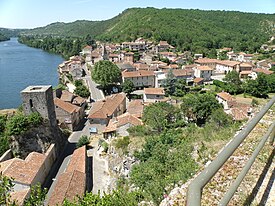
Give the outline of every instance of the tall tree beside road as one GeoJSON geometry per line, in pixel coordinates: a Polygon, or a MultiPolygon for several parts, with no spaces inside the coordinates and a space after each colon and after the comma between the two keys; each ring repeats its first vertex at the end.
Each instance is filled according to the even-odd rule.
{"type": "Polygon", "coordinates": [[[102,86],[105,91],[110,85],[120,83],[121,81],[121,74],[120,70],[116,65],[109,61],[105,60],[100,60],[102,61],[97,62],[94,67],[91,74],[92,78],[94,81],[102,86]]]}
{"type": "Polygon", "coordinates": [[[129,98],[131,93],[135,90],[135,87],[133,82],[129,80],[127,80],[123,82],[122,85],[122,91],[127,94],[128,98],[129,98]]]}

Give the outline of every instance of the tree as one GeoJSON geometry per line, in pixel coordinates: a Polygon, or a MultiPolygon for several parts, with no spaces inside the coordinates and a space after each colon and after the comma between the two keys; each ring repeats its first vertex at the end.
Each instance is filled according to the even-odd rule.
{"type": "Polygon", "coordinates": [[[29,198],[26,199],[24,203],[24,206],[42,206],[44,205],[44,201],[47,193],[47,189],[45,188],[41,188],[41,186],[39,183],[31,187],[31,192],[29,198]]]}
{"type": "Polygon", "coordinates": [[[172,105],[165,102],[158,102],[145,107],[143,115],[143,119],[144,123],[151,127],[159,132],[163,131],[165,128],[169,128],[175,126],[180,126],[184,124],[181,117],[180,113],[178,109],[172,105]]]}
{"type": "Polygon", "coordinates": [[[127,79],[128,80],[125,80],[122,84],[122,91],[127,94],[128,97],[130,97],[130,95],[135,89],[134,83],[131,81],[127,79]]]}
{"type": "Polygon", "coordinates": [[[221,108],[214,110],[210,116],[209,115],[208,122],[214,124],[212,125],[219,128],[220,127],[225,127],[231,124],[233,120],[232,121],[232,117],[225,113],[223,109],[221,108]]]}
{"type": "Polygon", "coordinates": [[[251,94],[253,96],[262,98],[266,98],[268,96],[269,88],[270,90],[267,79],[267,75],[260,73],[257,78],[256,80],[250,80],[252,79],[247,80],[244,86],[245,90],[245,92],[251,94]]]}
{"type": "Polygon", "coordinates": [[[169,69],[168,74],[167,72],[167,76],[163,83],[163,88],[164,86],[165,93],[167,96],[172,95],[174,94],[175,90],[175,83],[176,79],[173,73],[172,69],[169,69]]]}
{"type": "Polygon", "coordinates": [[[105,89],[107,89],[108,86],[112,84],[116,84],[121,82],[121,72],[119,68],[116,65],[109,61],[105,60],[101,60],[95,64],[94,68],[92,71],[92,78],[95,82],[99,84],[105,89]]]}
{"type": "Polygon", "coordinates": [[[9,193],[12,188],[14,184],[12,183],[12,179],[3,175],[1,171],[0,174],[0,205],[7,205],[7,206],[11,205],[15,205],[11,200],[10,193],[9,193]]]}
{"type": "Polygon", "coordinates": [[[213,94],[209,93],[206,93],[202,94],[189,94],[184,96],[182,100],[181,109],[185,117],[187,117],[189,121],[194,122],[198,124],[204,124],[207,119],[212,113],[214,111],[220,108],[221,108],[221,106],[218,102],[213,94]]]}
{"type": "Polygon", "coordinates": [[[186,85],[186,80],[184,79],[177,79],[175,83],[175,89],[174,96],[178,97],[182,97],[186,94],[187,90],[186,85]]]}
{"type": "Polygon", "coordinates": [[[75,94],[80,96],[84,98],[88,98],[90,96],[90,92],[88,88],[84,85],[80,85],[79,87],[78,85],[74,91],[75,94]]]}
{"type": "Polygon", "coordinates": [[[90,141],[87,135],[82,135],[76,145],[77,148],[81,147],[90,143],[90,141]]]}
{"type": "Polygon", "coordinates": [[[239,73],[235,71],[230,71],[232,72],[227,73],[224,79],[225,82],[227,83],[225,89],[226,91],[232,94],[235,94],[242,93],[243,89],[242,88],[242,83],[239,77],[239,73]]]}

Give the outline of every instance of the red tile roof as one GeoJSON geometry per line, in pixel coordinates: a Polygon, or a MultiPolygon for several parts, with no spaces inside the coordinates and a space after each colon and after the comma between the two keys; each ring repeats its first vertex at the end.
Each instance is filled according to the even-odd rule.
{"type": "Polygon", "coordinates": [[[31,152],[26,158],[25,160],[20,159],[18,158],[14,158],[0,163],[1,169],[0,169],[3,173],[3,175],[10,177],[11,177],[17,182],[28,185],[30,185],[35,182],[34,181],[37,175],[39,170],[47,157],[43,154],[42,154],[35,152],[31,152]]]}
{"type": "Polygon", "coordinates": [[[70,161],[68,166],[65,172],[61,174],[57,180],[56,179],[57,182],[51,195],[48,204],[50,206],[55,206],[58,204],[62,204],[65,199],[71,201],[78,196],[83,196],[85,192],[86,188],[86,146],[83,146],[83,147],[76,149],[73,154],[70,161]]]}
{"type": "Polygon", "coordinates": [[[195,78],[194,81],[194,83],[198,83],[203,82],[204,79],[202,78],[195,78]]]}
{"type": "Polygon", "coordinates": [[[254,70],[256,73],[263,73],[268,75],[273,74],[273,71],[272,71],[265,69],[258,68],[254,70]]]}
{"type": "Polygon", "coordinates": [[[153,71],[139,70],[140,71],[126,72],[122,72],[122,76],[125,78],[138,77],[153,76],[154,76],[154,72],[153,71]]]}
{"type": "Polygon", "coordinates": [[[209,63],[213,64],[211,63],[217,63],[218,60],[216,59],[204,58],[200,58],[196,60],[195,59],[195,63],[202,64],[211,64],[209,63]]]}
{"type": "Polygon", "coordinates": [[[104,133],[109,132],[116,131],[116,129],[124,125],[129,123],[130,124],[135,126],[143,124],[141,120],[133,115],[129,114],[130,113],[126,113],[124,114],[112,119],[109,123],[107,127],[105,128],[104,133]]]}
{"type": "Polygon", "coordinates": [[[144,88],[144,94],[157,95],[164,95],[165,94],[164,89],[165,88],[144,88]]]}
{"type": "Polygon", "coordinates": [[[128,105],[127,112],[131,114],[136,117],[141,118],[142,116],[143,111],[144,107],[143,101],[141,100],[134,100],[130,101],[128,105]]]}
{"type": "Polygon", "coordinates": [[[123,93],[119,93],[111,96],[106,97],[106,99],[101,101],[95,102],[93,107],[89,114],[88,118],[92,119],[96,119],[98,118],[102,119],[106,119],[107,117],[112,115],[117,108],[126,100],[126,95],[123,93]]]}
{"type": "Polygon", "coordinates": [[[54,98],[54,102],[55,106],[57,106],[63,110],[71,114],[72,113],[76,112],[80,110],[80,107],[77,106],[67,102],[65,102],[58,98],[54,98]]]}
{"type": "Polygon", "coordinates": [[[216,95],[223,99],[227,101],[232,101],[233,99],[233,98],[229,93],[225,92],[221,92],[216,95]]]}
{"type": "Polygon", "coordinates": [[[211,71],[215,69],[208,67],[210,66],[199,66],[195,67],[199,70],[204,71],[211,71]]]}

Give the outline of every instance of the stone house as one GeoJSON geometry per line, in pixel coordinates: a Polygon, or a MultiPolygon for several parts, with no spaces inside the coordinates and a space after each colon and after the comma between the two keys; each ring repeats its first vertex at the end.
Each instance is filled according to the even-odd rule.
{"type": "Polygon", "coordinates": [[[82,146],[74,151],[67,167],[65,171],[59,175],[59,176],[47,203],[46,205],[53,206],[59,205],[63,203],[65,199],[69,201],[72,201],[79,196],[80,197],[82,197],[85,193],[87,188],[88,178],[90,178],[87,174],[88,163],[87,156],[86,146],[82,146]]]}
{"type": "Polygon", "coordinates": [[[221,92],[216,95],[216,99],[217,99],[219,103],[223,105],[224,110],[229,110],[230,108],[230,103],[233,99],[233,98],[229,93],[225,92],[221,92]]]}
{"type": "Polygon", "coordinates": [[[77,127],[80,121],[83,117],[81,107],[74,105],[68,102],[66,102],[58,98],[54,98],[54,101],[56,116],[58,123],[61,127],[63,127],[67,128],[71,130],[75,130],[77,127]]]}
{"type": "Polygon", "coordinates": [[[199,65],[200,66],[207,66],[211,68],[211,69],[215,69],[216,68],[216,64],[218,60],[216,59],[204,58],[200,58],[196,60],[195,59],[195,63],[199,65]]]}
{"type": "Polygon", "coordinates": [[[211,79],[212,73],[213,75],[213,69],[208,66],[198,66],[194,68],[194,76],[198,78],[203,78],[205,82],[206,81],[210,81],[211,79]]]}
{"type": "Polygon", "coordinates": [[[167,43],[169,42],[166,41],[160,41],[158,45],[155,47],[156,53],[158,53],[162,51],[167,51],[171,49],[174,49],[174,47],[167,43]]]}
{"type": "Polygon", "coordinates": [[[164,101],[165,99],[165,95],[164,88],[144,88],[144,92],[143,99],[145,103],[149,103],[156,102],[164,101]]]}
{"type": "Polygon", "coordinates": [[[152,71],[138,70],[140,71],[126,72],[122,72],[122,79],[124,83],[127,80],[129,80],[133,82],[135,87],[138,88],[151,87],[155,87],[155,75],[153,71],[152,71]]]}
{"type": "Polygon", "coordinates": [[[133,100],[128,103],[127,112],[132,115],[138,118],[141,118],[143,113],[144,105],[143,100],[133,100]]]}
{"type": "Polygon", "coordinates": [[[122,114],[126,111],[126,95],[123,93],[117,93],[119,94],[114,94],[110,96],[106,97],[106,99],[104,100],[99,101],[95,102],[88,116],[90,123],[96,124],[107,125],[109,121],[109,120],[122,114]]]}
{"type": "Polygon", "coordinates": [[[222,73],[227,74],[229,72],[234,71],[232,70],[239,72],[240,62],[236,61],[224,60],[220,61],[217,61],[216,66],[216,70],[218,73],[222,73]]]}
{"type": "Polygon", "coordinates": [[[37,152],[33,152],[29,153],[27,157],[23,160],[18,158],[9,159],[0,163],[0,172],[5,176],[12,178],[12,182],[14,185],[13,190],[10,194],[12,200],[16,201],[19,206],[24,205],[24,200],[29,197],[31,191],[31,187],[38,183],[43,184],[45,180],[48,175],[53,164],[56,159],[55,147],[53,143],[48,149],[46,153],[42,154],[37,152]]]}
{"type": "Polygon", "coordinates": [[[133,126],[141,125],[143,124],[141,120],[133,115],[132,115],[128,113],[125,113],[121,115],[113,118],[113,120],[112,118],[103,132],[104,134],[105,139],[107,137],[112,137],[113,135],[124,136],[129,136],[127,129],[133,126]]]}

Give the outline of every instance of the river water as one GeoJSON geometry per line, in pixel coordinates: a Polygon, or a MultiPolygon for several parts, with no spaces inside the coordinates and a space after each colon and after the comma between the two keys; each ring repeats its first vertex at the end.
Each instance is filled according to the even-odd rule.
{"type": "Polygon", "coordinates": [[[57,68],[59,64],[63,62],[63,58],[61,56],[44,52],[43,50],[39,49],[32,48],[22,44],[18,43],[17,38],[12,38],[8,41],[0,42],[0,109],[13,108],[17,108],[21,103],[20,91],[26,87],[30,85],[49,85],[56,86],[58,83],[58,77],[57,68]]]}

